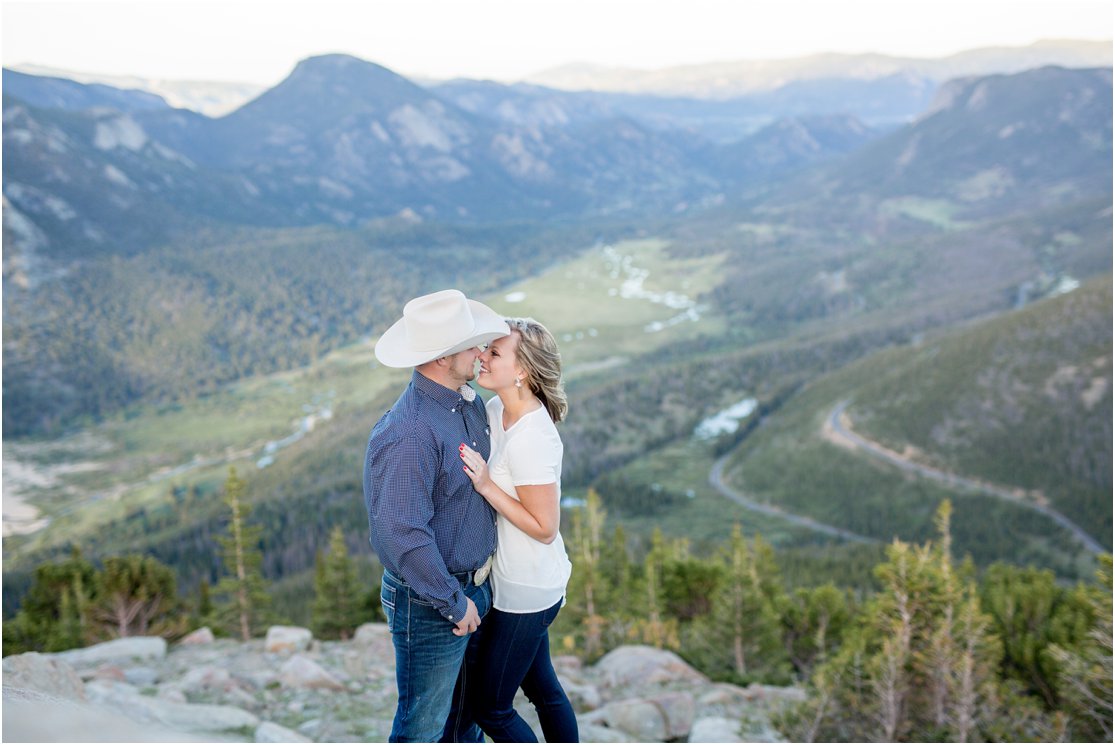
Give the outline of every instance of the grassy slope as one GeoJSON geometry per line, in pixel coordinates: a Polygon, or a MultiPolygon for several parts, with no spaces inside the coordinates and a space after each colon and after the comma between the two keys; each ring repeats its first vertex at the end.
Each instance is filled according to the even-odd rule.
{"type": "MultiPolygon", "coordinates": [[[[1012,342],[1015,330],[1031,338],[1031,348],[1044,349],[1034,329],[1035,319],[1045,319],[1049,335],[1060,318],[1063,341],[1076,336],[1063,323],[1076,317],[1062,311],[1082,305],[1110,311],[1110,279],[1065,297],[1046,302],[1025,311],[945,335],[937,342],[886,350],[817,380],[761,427],[735,453],[728,470],[730,481],[740,490],[793,511],[879,539],[923,540],[933,535],[932,516],[939,501],[952,498],[955,508],[953,524],[957,551],[970,554],[980,563],[1003,559],[1052,567],[1066,577],[1086,576],[1090,558],[1072,542],[1064,531],[1033,511],[994,498],[952,489],[852,453],[824,438],[823,427],[832,408],[841,400],[853,398],[852,416],[858,431],[861,412],[868,408],[876,414],[863,422],[866,433],[900,431],[901,422],[928,420],[925,431],[932,431],[934,419],[970,389],[968,376],[991,366],[961,363],[1012,342]],[[922,376],[911,376],[910,370],[927,361],[927,348],[938,349],[926,387],[921,388],[922,376]]],[[[1059,459],[1064,452],[1086,448],[1090,457],[1110,463],[1110,382],[1106,402],[1097,402],[1086,422],[1067,431],[1064,425],[1075,417],[1067,410],[1027,422],[1030,432],[1024,442],[1001,438],[1012,433],[982,429],[983,452],[968,451],[955,465],[984,464],[975,475],[988,477],[993,471],[1007,484],[1028,485],[1006,477],[1016,472],[989,465],[1011,448],[1038,458],[1059,459]]],[[[1110,543],[1110,483],[1095,487],[1107,497],[1099,504],[1086,492],[1068,492],[1061,500],[1086,509],[1085,525],[1107,525],[1094,531],[1099,540],[1110,543]]],[[[1083,344],[1082,369],[1102,355],[1103,340],[1083,344]]],[[[1110,351],[1110,322],[1103,313],[1093,318],[1101,340],[1106,322],[1106,345],[1110,351]]],[[[1012,358],[1021,368],[1034,363],[1034,357],[1016,353],[1012,358]]],[[[1038,365],[1032,374],[1046,381],[1048,373],[1038,365]]],[[[888,444],[903,450],[897,438],[888,444]]],[[[926,444],[930,460],[936,452],[926,444]]]]}

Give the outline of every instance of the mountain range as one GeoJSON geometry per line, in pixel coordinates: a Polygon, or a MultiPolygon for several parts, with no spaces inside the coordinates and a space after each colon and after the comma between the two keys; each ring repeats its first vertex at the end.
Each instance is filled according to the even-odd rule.
{"type": "MultiPolygon", "coordinates": [[[[856,254],[871,272],[889,272],[882,255],[854,239],[845,250],[822,231],[829,224],[857,225],[880,240],[923,233],[927,224],[950,229],[978,224],[989,216],[1069,209],[1068,226],[1102,233],[1102,195],[1111,191],[1111,71],[1049,68],[947,82],[917,120],[898,129],[876,130],[853,116],[816,114],[779,120],[727,144],[685,129],[664,129],[651,110],[621,115],[606,102],[537,89],[462,82],[424,88],[376,64],[341,54],[303,60],[286,80],[225,117],[215,118],[159,104],[150,94],[4,71],[4,256],[6,375],[5,433],[36,429],[65,411],[101,412],[104,406],[74,403],[101,388],[64,383],[74,365],[64,357],[47,363],[42,350],[64,327],[82,328],[84,314],[57,316],[59,305],[96,301],[120,266],[98,262],[109,257],[136,257],[181,280],[186,265],[199,300],[216,287],[199,257],[231,242],[260,262],[281,231],[332,229],[350,262],[365,260],[362,246],[385,218],[401,226],[497,224],[528,219],[540,226],[648,224],[666,219],[700,227],[702,236],[723,235],[722,221],[738,221],[741,208],[813,229],[825,248],[801,236],[784,249],[824,273],[856,254]],[[75,292],[68,277],[80,266],[90,294],[75,292]],[[1100,207],[1076,207],[1096,197],[1100,207]]],[[[215,382],[291,358],[273,338],[259,361],[232,364],[218,316],[188,361],[166,370],[155,355],[137,379],[127,329],[152,315],[148,300],[119,305],[112,327],[124,335],[108,347],[92,345],[82,370],[105,370],[116,403],[160,389],[196,364],[215,382]]],[[[755,286],[760,270],[726,283],[718,301],[726,309],[763,306],[759,317],[769,319],[865,302],[846,289],[830,297],[821,282],[775,293],[786,277],[775,275],[755,286]]],[[[314,320],[288,341],[298,360],[354,338],[351,322],[314,320]]],[[[1099,268],[1095,254],[1060,245],[1044,251],[1047,274],[1099,268]]],[[[999,230],[989,245],[1030,243],[999,230]]],[[[316,285],[294,253],[300,269],[290,282],[316,285]]],[[[686,115],[717,117],[715,101],[686,115]]],[[[74,330],[78,345],[93,344],[91,332],[74,330]]],[[[1015,259],[1021,276],[1032,276],[1031,263],[1015,259]]],[[[684,107],[682,100],[659,99],[658,107],[684,107]]],[[[691,251],[708,249],[705,238],[693,241],[691,251]]],[[[305,238],[279,239],[286,246],[303,245],[305,238]]],[[[1023,281],[1009,272],[1003,279],[1011,287],[1023,281]]],[[[958,266],[979,260],[967,251],[958,266]]]]}

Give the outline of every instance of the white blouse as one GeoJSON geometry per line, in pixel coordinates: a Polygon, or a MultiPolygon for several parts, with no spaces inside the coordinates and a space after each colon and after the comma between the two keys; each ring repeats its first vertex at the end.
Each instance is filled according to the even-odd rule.
{"type": "MultiPolygon", "coordinates": [[[[548,609],[563,598],[572,567],[566,553],[560,531],[551,544],[545,544],[530,537],[501,515],[497,515],[498,544],[492,571],[493,606],[501,611],[513,613],[532,613],[548,609]]],[[[559,501],[563,446],[555,426],[544,406],[523,416],[506,431],[503,426],[504,406],[497,395],[486,404],[491,434],[491,454],[488,462],[490,479],[506,493],[517,500],[516,486],[557,483],[559,501]]]]}

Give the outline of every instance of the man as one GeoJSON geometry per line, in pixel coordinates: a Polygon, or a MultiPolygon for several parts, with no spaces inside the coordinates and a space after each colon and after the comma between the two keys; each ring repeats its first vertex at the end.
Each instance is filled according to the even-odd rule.
{"type": "MultiPolygon", "coordinates": [[[[479,731],[472,723],[449,721],[451,708],[456,712],[454,690],[471,633],[475,631],[492,604],[487,574],[496,545],[495,513],[473,487],[461,464],[458,447],[465,442],[487,459],[491,445],[485,409],[468,382],[474,379],[479,346],[510,333],[508,326],[496,312],[454,290],[445,290],[408,301],[401,318],[381,338],[374,349],[378,361],[389,367],[415,367],[409,386],[370,432],[362,479],[372,545],[384,567],[381,600],[394,641],[399,700],[389,741],[396,743],[461,738],[460,726],[469,724],[467,737],[480,741],[479,731]]],[[[457,696],[464,696],[463,679],[457,696]]]]}

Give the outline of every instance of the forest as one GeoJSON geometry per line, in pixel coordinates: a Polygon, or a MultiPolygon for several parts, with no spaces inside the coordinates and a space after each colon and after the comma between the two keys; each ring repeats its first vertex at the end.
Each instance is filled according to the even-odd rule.
{"type": "MultiPolygon", "coordinates": [[[[854,590],[830,582],[788,583],[777,552],[759,535],[747,538],[736,525],[729,538],[704,557],[693,552],[688,541],[655,532],[647,542],[632,541],[618,523],[610,533],[599,495],[590,489],[585,504],[573,511],[565,536],[574,567],[565,607],[551,630],[551,651],[591,662],[621,644],[643,644],[674,651],[715,681],[802,686],[808,699],[780,713],[777,725],[790,741],[1110,741],[1112,732],[1112,562],[1109,554],[1097,558],[1096,580],[1065,586],[1048,571],[997,563],[983,570],[953,552],[950,502],[941,502],[934,516],[936,535],[921,544],[894,540],[872,568],[872,587],[854,590]]],[[[173,640],[201,626],[247,641],[264,633],[269,624],[293,622],[275,604],[261,572],[260,528],[242,501],[244,482],[233,470],[223,486],[222,502],[229,518],[220,553],[221,577],[213,588],[205,581],[189,596],[179,595],[173,570],[156,559],[138,554],[108,557],[97,566],[76,551],[69,558],[38,566],[20,613],[3,625],[4,654],[60,650],[117,637],[155,634],[173,640]]],[[[313,586],[300,600],[302,619],[320,639],[348,639],[362,622],[382,621],[375,570],[351,555],[339,527],[315,556],[313,586]]]]}

